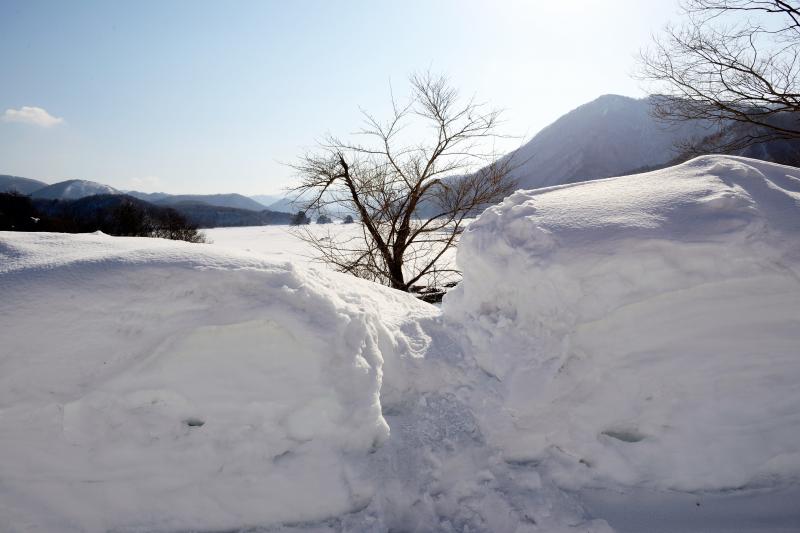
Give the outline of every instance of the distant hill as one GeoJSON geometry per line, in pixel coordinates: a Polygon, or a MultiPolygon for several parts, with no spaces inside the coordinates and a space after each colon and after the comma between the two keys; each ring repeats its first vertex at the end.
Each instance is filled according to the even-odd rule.
{"type": "Polygon", "coordinates": [[[185,217],[191,223],[201,228],[236,226],[252,226],[290,223],[291,213],[267,209],[257,201],[237,193],[201,195],[173,195],[165,193],[145,193],[134,191],[122,192],[104,184],[85,180],[69,180],[49,185],[41,181],[13,176],[0,175],[0,192],[14,191],[31,196],[34,208],[67,224],[73,230],[85,227],[84,222],[114,209],[126,202],[148,212],[161,214],[165,208],[171,208],[185,217]],[[68,221],[80,221],[80,225],[68,221]]]}
{"type": "Polygon", "coordinates": [[[37,190],[47,186],[49,184],[38,180],[27,178],[8,175],[0,175],[0,192],[10,192],[15,191],[24,194],[29,195],[37,190]]]}
{"type": "Polygon", "coordinates": [[[125,190],[124,193],[130,196],[149,202],[154,203],[158,201],[171,196],[170,194],[161,192],[150,193],[146,193],[137,191],[125,190]]]}
{"type": "Polygon", "coordinates": [[[278,201],[285,197],[281,194],[275,194],[273,195],[252,195],[248,197],[257,202],[263,206],[269,208],[271,204],[273,204],[278,201]]]}
{"type": "Polygon", "coordinates": [[[289,224],[292,217],[290,213],[272,211],[264,209],[259,211],[220,206],[214,206],[198,202],[182,202],[168,205],[184,216],[192,223],[201,228],[242,226],[249,226],[289,224]]]}
{"type": "Polygon", "coordinates": [[[521,188],[529,189],[614,176],[623,175],[634,169],[664,165],[679,155],[675,143],[688,139],[702,138],[716,131],[707,123],[686,123],[675,126],[662,124],[652,116],[650,98],[637,99],[616,95],[604,95],[566,114],[539,132],[528,143],[511,153],[512,164],[520,166],[513,173],[521,188]]]}
{"type": "MultiPolygon", "coordinates": [[[[776,139],[767,142],[756,144],[739,149],[726,150],[727,153],[772,162],[794,166],[800,166],[800,139],[776,139]]],[[[763,128],[752,124],[736,122],[723,129],[718,135],[713,135],[703,141],[706,151],[722,152],[714,147],[737,141],[744,138],[757,138],[769,132],[763,128]]],[[[797,130],[800,119],[796,114],[784,113],[772,117],[768,120],[776,127],[797,130]]],[[[687,159],[696,155],[696,153],[683,155],[683,159],[687,159]]]]}
{"type": "Polygon", "coordinates": [[[183,203],[200,203],[215,206],[258,211],[264,210],[265,206],[258,202],[243,195],[234,193],[226,194],[194,195],[174,195],[163,193],[142,193],[135,191],[128,191],[130,195],[159,205],[172,206],[183,203]]]}
{"type": "Polygon", "coordinates": [[[287,197],[283,197],[278,200],[267,206],[270,210],[286,212],[295,213],[300,209],[300,205],[296,203],[294,199],[287,197]]]}
{"type": "MultiPolygon", "coordinates": [[[[325,207],[324,212],[314,209],[305,211],[308,217],[315,219],[321,215],[342,219],[349,215],[355,217],[357,213],[353,210],[347,208],[349,206],[332,204],[325,207]]],[[[294,214],[303,209],[303,200],[297,200],[292,196],[285,196],[268,205],[267,208],[272,211],[286,212],[294,214]]]]}
{"type": "Polygon", "coordinates": [[[125,203],[130,203],[135,206],[142,209],[157,212],[162,212],[163,208],[124,194],[99,194],[86,196],[76,199],[53,199],[37,197],[33,197],[33,206],[41,213],[49,216],[74,219],[83,221],[97,218],[99,214],[116,208],[125,203]]]}
{"type": "Polygon", "coordinates": [[[90,221],[97,218],[99,214],[110,212],[121,204],[130,203],[147,212],[160,214],[169,209],[176,211],[188,220],[191,224],[201,228],[218,227],[271,225],[276,224],[289,224],[292,215],[285,213],[280,213],[267,210],[258,211],[216,206],[200,203],[185,202],[167,206],[153,203],[125,194],[113,194],[109,195],[93,195],[74,200],[61,200],[38,198],[33,198],[33,205],[40,212],[49,216],[69,220],[90,221]]]}
{"type": "Polygon", "coordinates": [[[121,192],[109,186],[92,181],[75,179],[60,182],[46,186],[32,192],[31,196],[36,199],[77,200],[88,196],[99,195],[111,195],[122,194],[121,192]]]}

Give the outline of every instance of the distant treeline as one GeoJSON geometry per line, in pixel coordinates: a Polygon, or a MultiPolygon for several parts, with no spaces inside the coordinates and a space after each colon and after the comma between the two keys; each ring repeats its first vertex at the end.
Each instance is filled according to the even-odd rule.
{"type": "Polygon", "coordinates": [[[198,202],[181,202],[171,205],[171,208],[177,211],[184,216],[192,223],[201,228],[270,225],[289,225],[293,215],[288,213],[273,211],[265,209],[260,211],[230,207],[216,206],[198,202]]]}
{"type": "Polygon", "coordinates": [[[0,231],[41,231],[75,233],[100,231],[110,235],[155,237],[192,242],[204,242],[204,236],[193,223],[175,209],[156,206],[125,195],[95,195],[76,200],[48,200],[34,199],[18,193],[0,193],[0,231]]]}

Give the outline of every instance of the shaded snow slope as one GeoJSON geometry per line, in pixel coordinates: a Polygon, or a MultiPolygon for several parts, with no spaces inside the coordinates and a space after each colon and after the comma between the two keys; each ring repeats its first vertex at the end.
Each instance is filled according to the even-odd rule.
{"type": "Polygon", "coordinates": [[[800,479],[800,194],[800,169],[741,158],[708,155],[662,171],[530,191],[519,191],[486,212],[465,231],[457,259],[465,274],[463,283],[444,298],[444,317],[464,336],[480,367],[497,379],[496,415],[480,420],[486,434],[512,460],[537,464],[566,487],[622,485],[689,490],[711,490],[793,483],[800,479]]]}

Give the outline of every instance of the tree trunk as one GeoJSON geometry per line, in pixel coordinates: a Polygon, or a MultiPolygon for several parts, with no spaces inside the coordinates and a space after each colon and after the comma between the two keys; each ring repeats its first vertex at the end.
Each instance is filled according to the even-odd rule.
{"type": "Polygon", "coordinates": [[[404,280],[403,270],[402,265],[402,260],[398,261],[396,260],[387,265],[391,279],[391,284],[392,288],[408,292],[408,287],[404,280]]]}

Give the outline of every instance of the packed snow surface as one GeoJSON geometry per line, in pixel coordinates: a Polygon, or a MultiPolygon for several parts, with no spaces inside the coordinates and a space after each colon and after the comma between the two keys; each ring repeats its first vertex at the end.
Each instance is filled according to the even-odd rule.
{"type": "Polygon", "coordinates": [[[213,245],[93,235],[0,232],[0,531],[58,531],[381,531],[606,532],[618,525],[620,531],[638,531],[661,512],[677,527],[647,527],[651,531],[712,531],[702,517],[745,516],[741,523],[796,529],[800,453],[800,170],[730,157],[705,157],[659,172],[516,193],[471,224],[457,253],[465,281],[445,298],[442,311],[403,293],[308,265],[287,233],[272,242],[256,229],[212,230],[213,245]]]}
{"type": "Polygon", "coordinates": [[[687,490],[715,490],[798,482],[800,471],[800,169],[734,157],[708,156],[657,172],[516,193],[486,212],[466,231],[457,256],[465,281],[444,299],[444,318],[462,333],[480,366],[498,381],[497,413],[482,420],[487,435],[511,459],[538,463],[564,486],[573,488],[613,484],[687,490]]]}

